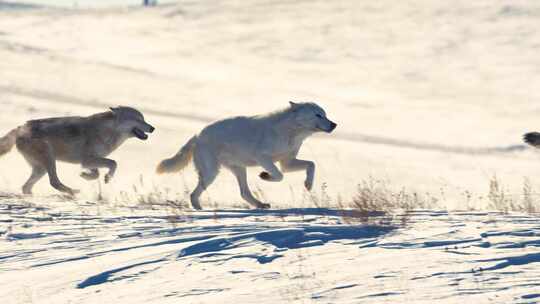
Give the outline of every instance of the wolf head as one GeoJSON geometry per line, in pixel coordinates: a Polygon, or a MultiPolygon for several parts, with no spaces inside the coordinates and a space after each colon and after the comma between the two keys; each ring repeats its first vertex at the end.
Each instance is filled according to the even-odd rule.
{"type": "Polygon", "coordinates": [[[144,116],[139,111],[133,108],[129,107],[120,106],[118,107],[111,107],[110,109],[114,115],[118,124],[118,127],[121,132],[127,133],[142,140],[146,140],[149,136],[145,133],[152,133],[155,128],[146,122],[145,123],[144,116]]]}
{"type": "Polygon", "coordinates": [[[312,132],[320,132],[320,131],[329,133],[333,131],[338,125],[327,118],[326,113],[321,107],[314,103],[297,103],[290,101],[290,110],[295,114],[294,119],[297,124],[300,128],[305,129],[312,132]]]}

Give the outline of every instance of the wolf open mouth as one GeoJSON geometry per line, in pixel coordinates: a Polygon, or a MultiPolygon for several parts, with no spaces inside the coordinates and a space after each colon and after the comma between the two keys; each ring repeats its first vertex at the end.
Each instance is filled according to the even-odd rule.
{"type": "Polygon", "coordinates": [[[331,133],[337,126],[338,125],[332,122],[330,126],[326,128],[321,127],[317,125],[316,128],[317,129],[324,132],[329,133],[331,133]]]}
{"type": "Polygon", "coordinates": [[[148,137],[148,135],[143,131],[137,128],[133,128],[132,133],[138,138],[142,140],[146,140],[148,137]]]}

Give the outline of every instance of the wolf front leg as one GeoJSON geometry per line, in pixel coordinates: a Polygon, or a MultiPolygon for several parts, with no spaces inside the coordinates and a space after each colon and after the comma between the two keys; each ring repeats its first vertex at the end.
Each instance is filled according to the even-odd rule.
{"type": "Polygon", "coordinates": [[[84,171],[79,175],[83,178],[87,180],[94,180],[99,178],[99,173],[98,169],[89,169],[86,171],[84,171]]]}
{"type": "Polygon", "coordinates": [[[259,175],[260,178],[267,181],[278,182],[282,180],[283,180],[283,175],[280,171],[275,165],[270,157],[260,157],[257,161],[259,165],[265,169],[265,171],[261,172],[259,175]]]}
{"type": "Polygon", "coordinates": [[[113,177],[115,173],[117,167],[117,163],[113,160],[105,158],[90,156],[88,156],[83,160],[82,165],[84,168],[92,170],[94,169],[103,168],[108,168],[109,172],[105,175],[104,180],[105,183],[108,183],[113,177]]]}
{"type": "Polygon", "coordinates": [[[281,161],[280,164],[283,172],[288,172],[304,170],[306,171],[306,176],[305,185],[306,189],[310,191],[312,188],[314,179],[315,167],[314,162],[310,161],[302,160],[294,158],[295,159],[289,159],[281,161]]]}

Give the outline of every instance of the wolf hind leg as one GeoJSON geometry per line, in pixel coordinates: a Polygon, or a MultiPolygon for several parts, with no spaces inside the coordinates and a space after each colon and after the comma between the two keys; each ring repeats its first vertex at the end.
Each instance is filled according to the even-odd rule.
{"type": "MultiPolygon", "coordinates": [[[[25,158],[33,167],[43,168],[48,174],[51,186],[60,191],[73,195],[79,191],[65,186],[58,178],[56,170],[56,162],[52,148],[46,141],[26,138],[18,138],[16,143],[18,149],[25,158]]],[[[25,182],[26,189],[23,188],[23,192],[26,190],[31,190],[33,185],[32,182],[37,182],[38,171],[34,177],[34,171],[26,184],[25,182]]]]}
{"type": "Polygon", "coordinates": [[[198,210],[202,209],[200,202],[200,197],[201,195],[215,179],[219,171],[220,166],[213,152],[207,147],[203,144],[196,146],[193,157],[194,162],[199,178],[198,184],[194,191],[192,192],[190,197],[191,203],[193,208],[198,210]]]}
{"type": "Polygon", "coordinates": [[[246,201],[253,206],[257,208],[266,209],[270,208],[270,204],[264,203],[261,202],[254,197],[249,188],[247,181],[247,175],[245,167],[235,166],[228,167],[235,176],[237,180],[240,190],[241,197],[246,201]]]}
{"type": "Polygon", "coordinates": [[[31,175],[25,183],[22,188],[23,194],[32,194],[32,190],[34,185],[47,173],[46,169],[40,166],[33,166],[32,169],[32,173],[31,175]]]}

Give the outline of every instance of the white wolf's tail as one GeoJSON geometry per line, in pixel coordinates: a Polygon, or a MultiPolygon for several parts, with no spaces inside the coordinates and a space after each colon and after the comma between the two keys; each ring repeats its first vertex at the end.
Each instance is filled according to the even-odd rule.
{"type": "Polygon", "coordinates": [[[12,130],[3,137],[0,138],[0,156],[1,156],[7,153],[11,150],[15,143],[17,136],[17,134],[18,128],[12,130]]]}
{"type": "Polygon", "coordinates": [[[181,170],[188,165],[192,158],[194,149],[196,145],[197,140],[197,136],[193,136],[178,152],[177,154],[170,158],[161,161],[156,170],[157,174],[169,173],[176,172],[181,170]]]}

